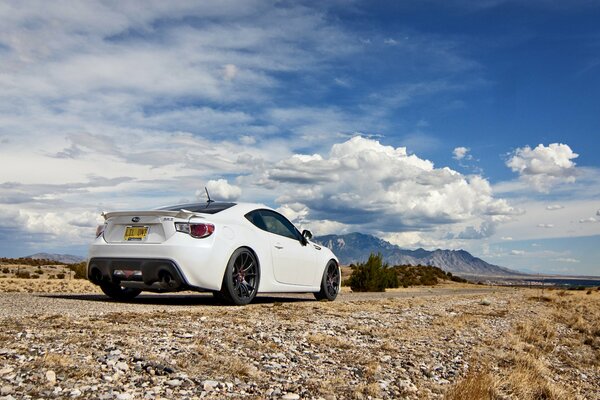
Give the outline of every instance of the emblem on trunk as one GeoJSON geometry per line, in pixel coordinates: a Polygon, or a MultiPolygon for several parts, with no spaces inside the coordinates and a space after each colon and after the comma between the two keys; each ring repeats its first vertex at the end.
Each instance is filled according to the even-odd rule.
{"type": "Polygon", "coordinates": [[[140,221],[140,217],[136,217],[138,216],[134,217],[130,220],[135,223],[136,223],[140,221]]]}

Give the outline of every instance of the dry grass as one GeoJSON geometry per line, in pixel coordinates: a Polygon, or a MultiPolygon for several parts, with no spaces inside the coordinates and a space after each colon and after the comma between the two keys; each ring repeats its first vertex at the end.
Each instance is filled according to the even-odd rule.
{"type": "Polygon", "coordinates": [[[488,372],[472,372],[457,384],[452,387],[446,394],[445,398],[449,400],[464,400],[468,399],[489,400],[499,399],[496,388],[497,384],[496,380],[492,374],[488,372]]]}
{"type": "Polygon", "coordinates": [[[577,398],[582,383],[564,376],[564,365],[577,370],[589,368],[587,374],[597,374],[597,367],[600,363],[600,294],[594,293],[556,291],[544,296],[527,296],[529,317],[517,320],[508,334],[501,336],[493,349],[480,349],[478,354],[481,358],[473,362],[474,369],[446,393],[446,399],[498,399],[507,397],[526,400],[558,399],[577,398]],[[553,378],[558,376],[562,378],[558,383],[553,378]]]}
{"type": "Polygon", "coordinates": [[[100,288],[86,280],[78,279],[32,279],[10,278],[0,279],[0,293],[14,292],[17,293],[101,293],[100,288]]]}

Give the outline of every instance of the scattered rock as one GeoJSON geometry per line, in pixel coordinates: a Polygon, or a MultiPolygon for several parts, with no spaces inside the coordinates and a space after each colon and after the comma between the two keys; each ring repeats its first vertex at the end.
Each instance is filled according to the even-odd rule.
{"type": "Polygon", "coordinates": [[[127,363],[123,362],[117,362],[114,366],[115,369],[121,371],[125,371],[129,370],[129,367],[127,363]]]}
{"type": "Polygon", "coordinates": [[[219,383],[219,382],[212,380],[206,380],[202,382],[203,388],[206,391],[211,391],[218,387],[219,383]]]}
{"type": "Polygon", "coordinates": [[[172,387],[177,387],[181,385],[182,383],[182,381],[178,379],[172,379],[165,382],[166,384],[172,387]]]}
{"type": "Polygon", "coordinates": [[[13,386],[9,385],[5,385],[0,388],[0,394],[4,396],[7,395],[11,394],[15,391],[14,390],[13,386]]]}
{"type": "Polygon", "coordinates": [[[45,375],[46,378],[48,382],[53,383],[57,382],[56,381],[56,373],[53,371],[52,370],[48,370],[45,375]]]}

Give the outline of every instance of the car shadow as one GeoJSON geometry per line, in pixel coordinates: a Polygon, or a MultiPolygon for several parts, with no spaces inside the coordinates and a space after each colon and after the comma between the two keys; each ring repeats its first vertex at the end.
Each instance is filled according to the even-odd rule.
{"type": "MultiPolygon", "coordinates": [[[[216,306],[229,306],[229,304],[224,303],[213,297],[212,294],[192,294],[186,295],[176,294],[143,294],[131,300],[123,301],[113,299],[101,294],[40,294],[39,297],[46,298],[53,298],[93,302],[153,305],[176,306],[211,305],[216,306]]],[[[258,296],[253,300],[252,304],[288,303],[303,302],[310,302],[315,301],[313,297],[295,297],[266,294],[258,296]]]]}

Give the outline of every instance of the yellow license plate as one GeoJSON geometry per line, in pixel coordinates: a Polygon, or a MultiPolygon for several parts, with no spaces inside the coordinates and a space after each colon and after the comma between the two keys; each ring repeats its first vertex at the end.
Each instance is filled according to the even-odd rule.
{"type": "Polygon", "coordinates": [[[128,226],[125,231],[124,238],[124,240],[128,241],[135,240],[143,240],[147,235],[148,231],[148,227],[144,226],[128,226]]]}

